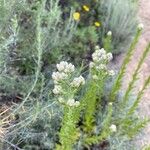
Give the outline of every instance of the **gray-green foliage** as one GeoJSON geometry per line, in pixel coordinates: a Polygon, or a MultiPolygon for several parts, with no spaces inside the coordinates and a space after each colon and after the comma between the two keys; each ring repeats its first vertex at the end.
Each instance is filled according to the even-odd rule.
{"type": "MultiPolygon", "coordinates": [[[[4,30],[7,25],[8,21],[9,18],[10,20],[10,16],[11,18],[13,14],[12,13],[12,12],[16,6],[16,3],[20,1],[16,0],[11,0],[13,1],[9,0],[7,1],[3,0],[0,0],[0,15],[1,13],[0,20],[0,33],[2,34],[3,30],[3,28],[4,30]]],[[[22,2],[21,0],[20,2],[22,2]]]]}
{"type": "Polygon", "coordinates": [[[127,49],[130,42],[135,33],[135,29],[137,24],[137,16],[136,18],[137,10],[137,2],[133,2],[132,0],[101,0],[100,2],[99,11],[101,15],[99,17],[100,20],[102,20],[101,33],[103,38],[108,31],[112,31],[112,49],[111,49],[113,53],[117,53],[116,54],[126,50],[127,49]]]}
{"type": "MultiPolygon", "coordinates": [[[[58,0],[49,2],[45,0],[41,2],[36,2],[22,1],[22,3],[17,3],[13,9],[9,9],[7,10],[10,16],[5,27],[6,30],[3,29],[1,42],[0,53],[1,62],[0,89],[7,98],[11,93],[17,95],[15,96],[21,95],[21,104],[16,105],[12,112],[16,115],[19,115],[19,123],[11,126],[10,133],[4,139],[7,144],[11,147],[15,147],[11,142],[22,144],[18,141],[14,141],[19,138],[26,141],[27,145],[23,144],[26,149],[37,147],[35,143],[38,141],[32,137],[39,137],[43,139],[43,141],[39,142],[39,147],[45,148],[49,146],[52,150],[54,146],[53,142],[48,142],[57,138],[53,133],[57,134],[56,133],[54,127],[59,128],[59,121],[57,124],[57,120],[53,120],[53,116],[59,119],[62,116],[56,110],[60,110],[54,102],[52,97],[49,97],[51,82],[45,75],[46,73],[42,71],[42,65],[44,64],[45,56],[49,59],[47,55],[53,51],[58,47],[63,46],[71,40],[74,31],[76,26],[70,15],[70,18],[64,22],[62,21],[60,8],[58,5],[58,0]],[[49,116],[48,120],[40,120],[46,116],[49,116]],[[41,131],[37,130],[41,127],[41,131]]],[[[60,52],[57,57],[60,57],[60,52]]]]}
{"type": "MultiPolygon", "coordinates": [[[[9,2],[1,1],[1,8],[3,5],[3,9],[1,9],[4,15],[7,14],[7,20],[6,17],[0,18],[5,21],[3,21],[3,27],[1,24],[0,55],[0,71],[2,72],[1,77],[1,84],[5,80],[9,79],[8,84],[11,86],[9,83],[15,79],[24,78],[31,80],[33,77],[37,69],[40,70],[38,62],[40,62],[41,67],[50,60],[48,63],[49,68],[53,60],[61,58],[61,51],[56,51],[56,49],[69,43],[72,38],[73,33],[76,27],[76,23],[72,19],[72,13],[67,21],[63,21],[61,17],[62,13],[61,9],[58,5],[58,0],[55,1],[42,1],[42,9],[38,9],[38,2],[18,1],[13,1],[9,2]],[[37,11],[39,11],[41,21],[39,27],[40,25],[40,48],[39,43],[36,38],[39,32],[38,32],[36,27],[38,23],[37,20],[37,11]],[[57,57],[53,57],[56,53],[57,57]],[[41,60],[37,57],[42,57],[41,60]],[[9,8],[8,6],[9,3],[9,8]]],[[[16,81],[14,84],[17,85],[16,81]]],[[[6,83],[7,88],[8,87],[6,83]]],[[[48,68],[43,68],[46,69],[48,68]]]]}

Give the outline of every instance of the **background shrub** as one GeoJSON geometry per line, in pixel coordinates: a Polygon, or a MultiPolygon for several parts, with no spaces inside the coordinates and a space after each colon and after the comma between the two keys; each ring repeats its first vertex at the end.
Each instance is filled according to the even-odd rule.
{"type": "MultiPolygon", "coordinates": [[[[128,47],[132,38],[134,36],[137,23],[137,1],[127,0],[126,1],[122,0],[103,0],[99,1],[95,0],[81,1],[65,1],[61,0],[60,3],[62,6],[63,10],[63,14],[66,18],[72,6],[74,8],[76,12],[79,12],[81,16],[80,18],[77,33],[79,29],[81,31],[84,29],[89,26],[94,26],[96,27],[96,32],[92,31],[91,32],[91,34],[97,34],[98,38],[98,39],[94,41],[96,42],[103,46],[104,44],[104,40],[108,32],[108,31],[112,31],[113,34],[111,52],[115,54],[125,51],[128,47]],[[95,22],[99,22],[99,26],[96,26],[95,25],[95,22]],[[84,6],[85,6],[89,9],[84,10],[84,6]]],[[[79,38],[80,33],[75,39],[80,39],[83,37],[81,32],[81,37],[79,38]]],[[[91,47],[92,43],[90,42],[87,46],[91,47]]],[[[82,44],[82,48],[84,51],[84,47],[82,44]]],[[[81,43],[80,46],[81,48],[81,43]]]]}
{"type": "Polygon", "coordinates": [[[137,24],[137,2],[130,0],[125,0],[127,1],[121,0],[104,0],[100,1],[101,4],[98,9],[100,15],[99,17],[102,21],[101,37],[104,37],[105,35],[109,30],[112,31],[113,36],[112,41],[112,52],[116,54],[117,54],[126,50],[128,47],[135,33],[137,24]]]}

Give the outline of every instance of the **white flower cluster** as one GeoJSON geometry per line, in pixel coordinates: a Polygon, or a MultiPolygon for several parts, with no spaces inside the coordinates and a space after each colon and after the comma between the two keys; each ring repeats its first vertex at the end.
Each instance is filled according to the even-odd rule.
{"type": "Polygon", "coordinates": [[[52,76],[52,80],[53,79],[55,84],[56,84],[60,83],[58,82],[65,79],[69,76],[67,74],[63,72],[60,72],[56,71],[58,72],[53,72],[52,76]]]}
{"type": "Polygon", "coordinates": [[[85,84],[85,79],[81,76],[74,78],[72,82],[71,81],[71,86],[77,88],[80,86],[85,84]]]}
{"type": "Polygon", "coordinates": [[[95,51],[92,55],[92,57],[94,62],[99,62],[108,61],[109,63],[110,59],[111,61],[113,57],[111,53],[105,53],[107,52],[103,49],[105,48],[101,48],[100,50],[99,46],[96,46],[95,51]]]}
{"type": "Polygon", "coordinates": [[[75,68],[74,65],[73,65],[70,63],[63,61],[61,62],[58,64],[57,63],[57,67],[58,71],[57,72],[53,72],[52,77],[55,82],[58,82],[62,80],[67,78],[69,73],[70,73],[74,72],[75,68]]]}
{"type": "MultiPolygon", "coordinates": [[[[113,76],[115,74],[113,70],[108,70],[107,67],[107,63],[111,61],[113,57],[112,54],[113,53],[106,53],[106,52],[102,47],[101,50],[99,46],[96,46],[95,49],[95,51],[92,55],[93,62],[89,62],[91,63],[89,65],[92,70],[93,68],[99,71],[103,70],[103,71],[107,72],[108,75],[113,76]]],[[[93,77],[93,79],[96,79],[97,78],[95,74],[93,77]]]]}
{"type": "Polygon", "coordinates": [[[56,65],[59,72],[70,73],[74,72],[75,68],[74,65],[73,65],[70,63],[64,61],[60,62],[60,63],[56,65]]]}
{"type": "MultiPolygon", "coordinates": [[[[73,74],[75,70],[75,66],[70,63],[63,61],[61,62],[60,63],[56,65],[58,71],[57,72],[53,72],[52,77],[52,78],[54,81],[54,86],[53,93],[57,95],[60,95],[58,99],[59,102],[63,103],[65,102],[64,99],[68,102],[65,103],[69,106],[78,106],[79,104],[79,102],[74,100],[73,98],[68,98],[68,96],[66,96],[67,98],[68,99],[64,98],[63,99],[64,92],[67,95],[68,92],[64,91],[66,90],[63,85],[64,84],[66,84],[70,86],[69,88],[76,88],[76,89],[80,87],[80,86],[85,84],[85,80],[81,75],[78,77],[76,77],[72,79],[73,74]]],[[[71,91],[75,91],[74,89],[71,91]]],[[[72,97],[71,95],[70,97],[72,97]]]]}

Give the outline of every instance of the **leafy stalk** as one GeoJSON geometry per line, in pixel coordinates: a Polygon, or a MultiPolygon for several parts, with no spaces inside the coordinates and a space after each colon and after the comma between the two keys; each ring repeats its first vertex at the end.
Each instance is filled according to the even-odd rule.
{"type": "Polygon", "coordinates": [[[97,89],[95,84],[92,82],[91,82],[88,87],[90,88],[87,90],[85,95],[83,101],[85,104],[86,108],[84,114],[85,112],[84,120],[84,124],[85,130],[90,131],[92,130],[94,121],[95,121],[94,114],[96,106],[96,101],[97,97],[96,92],[97,89]]]}
{"type": "Polygon", "coordinates": [[[143,63],[145,59],[148,54],[148,53],[150,50],[150,43],[149,43],[146,48],[144,52],[143,53],[142,57],[141,57],[136,69],[132,77],[132,78],[131,82],[130,82],[128,87],[123,98],[123,102],[122,103],[124,104],[122,104],[124,107],[129,98],[129,96],[131,92],[134,87],[134,84],[138,78],[137,78],[139,71],[140,70],[143,63]]]}
{"type": "Polygon", "coordinates": [[[41,10],[44,6],[45,2],[45,0],[41,3],[43,4],[39,4],[39,8],[38,9],[40,10],[37,10],[37,18],[36,23],[37,21],[36,31],[37,35],[36,33],[36,39],[37,43],[36,41],[37,56],[37,67],[35,75],[35,79],[31,88],[26,96],[23,101],[15,111],[19,110],[24,104],[28,99],[33,91],[36,85],[40,74],[41,68],[42,52],[43,54],[42,45],[42,36],[41,21],[42,18],[41,17],[40,11],[41,13],[40,8],[41,10]]]}
{"type": "Polygon", "coordinates": [[[79,137],[79,132],[77,126],[78,120],[79,122],[81,107],[73,107],[65,106],[64,111],[64,115],[62,124],[61,129],[59,133],[60,140],[58,141],[60,141],[60,145],[57,145],[56,149],[59,150],[70,150],[74,147],[73,146],[79,137]]]}
{"type": "Polygon", "coordinates": [[[143,95],[145,90],[148,86],[150,83],[150,75],[145,81],[145,82],[142,89],[140,90],[138,94],[136,99],[133,104],[130,108],[127,114],[128,114],[128,116],[132,114],[134,112],[138,105],[143,95]]]}
{"type": "Polygon", "coordinates": [[[122,80],[126,70],[127,66],[130,61],[132,56],[137,43],[141,34],[141,32],[142,30],[138,28],[137,32],[133,41],[130,46],[130,47],[124,60],[121,68],[118,75],[116,80],[112,88],[110,95],[110,101],[115,101],[115,99],[119,90],[120,90],[122,84],[122,80]]]}
{"type": "Polygon", "coordinates": [[[84,142],[86,143],[84,144],[90,145],[94,144],[99,143],[107,138],[111,133],[110,129],[109,128],[111,124],[112,116],[112,104],[109,104],[108,108],[107,112],[108,111],[106,116],[102,124],[102,129],[100,134],[98,135],[97,135],[90,137],[86,137],[84,142]]]}

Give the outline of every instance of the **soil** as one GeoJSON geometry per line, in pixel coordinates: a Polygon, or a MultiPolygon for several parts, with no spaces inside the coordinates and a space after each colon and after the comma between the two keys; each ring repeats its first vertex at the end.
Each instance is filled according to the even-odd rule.
{"type": "MultiPolygon", "coordinates": [[[[139,0],[139,10],[138,14],[140,22],[144,24],[144,28],[143,33],[135,50],[132,60],[128,66],[123,83],[123,89],[126,89],[128,84],[137,65],[138,61],[141,56],[144,49],[150,41],[150,0],[139,0]]],[[[150,74],[150,56],[149,54],[147,58],[145,61],[139,74],[139,78],[137,82],[135,87],[134,94],[136,95],[137,93],[142,87],[145,80],[150,74]]],[[[145,92],[143,97],[140,103],[140,105],[138,110],[141,117],[149,117],[150,119],[150,86],[145,92]]],[[[149,145],[150,147],[150,124],[148,124],[142,133],[135,139],[135,143],[138,147],[141,150],[145,145],[149,145]]],[[[121,55],[117,57],[113,65],[116,69],[116,66],[120,66],[124,57],[124,54],[121,54],[121,55]]]]}

